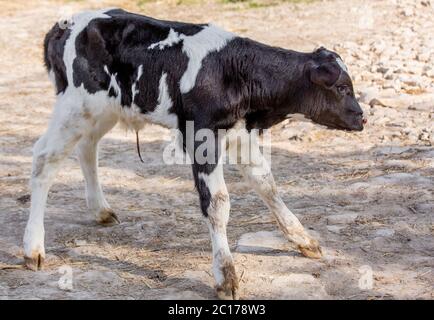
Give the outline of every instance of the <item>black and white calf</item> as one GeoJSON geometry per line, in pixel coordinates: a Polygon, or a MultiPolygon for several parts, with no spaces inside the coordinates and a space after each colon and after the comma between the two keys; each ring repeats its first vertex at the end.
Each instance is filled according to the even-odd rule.
{"type": "MultiPolygon", "coordinates": [[[[116,9],[77,13],[66,26],[56,24],[47,35],[45,41],[45,63],[58,95],[54,110],[47,132],[35,143],[31,184],[32,191],[30,216],[24,235],[25,264],[32,270],[41,268],[45,256],[44,241],[44,212],[49,189],[64,160],[76,147],[85,179],[87,203],[90,210],[101,224],[119,222],[104,196],[97,174],[97,147],[99,141],[119,120],[137,132],[147,121],[170,128],[177,128],[185,135],[186,121],[194,121],[195,130],[206,128],[216,132],[220,129],[236,129],[247,137],[253,129],[265,129],[283,120],[290,114],[299,113],[316,122],[334,128],[348,130],[363,130],[362,111],[355,99],[352,84],[345,65],[337,54],[322,48],[310,53],[301,53],[265,45],[233,34],[210,24],[192,24],[157,20],[116,9]]],[[[213,268],[218,296],[237,298],[238,282],[226,235],[230,206],[229,198],[224,179],[220,152],[216,152],[215,163],[193,163],[193,173],[202,211],[210,230],[213,253],[213,268]]],[[[253,143],[253,161],[239,165],[241,172],[266,203],[288,240],[294,243],[306,257],[321,258],[321,250],[317,241],[310,236],[280,198],[269,167],[259,149],[258,145],[253,143]]],[[[229,142],[215,141],[219,148],[240,148],[239,143],[232,140],[228,134],[229,142]]],[[[193,150],[183,147],[191,154],[198,145],[193,144],[193,150]]]]}

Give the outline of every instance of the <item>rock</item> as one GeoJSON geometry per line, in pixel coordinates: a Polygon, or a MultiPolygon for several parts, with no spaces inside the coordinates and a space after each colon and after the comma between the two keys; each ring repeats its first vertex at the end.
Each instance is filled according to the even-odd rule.
{"type": "Polygon", "coordinates": [[[423,72],[423,76],[424,75],[428,77],[434,78],[434,69],[432,68],[428,69],[427,69],[423,72]]]}
{"type": "Polygon", "coordinates": [[[404,59],[405,61],[409,61],[411,59],[415,59],[416,57],[416,53],[410,50],[401,50],[399,54],[400,58],[400,59],[404,59]]]}
{"type": "MultiPolygon", "coordinates": [[[[400,34],[401,38],[408,39],[414,39],[417,34],[410,28],[402,28],[400,34]]],[[[402,43],[405,43],[405,41],[402,41],[402,43]]]]}
{"type": "Polygon", "coordinates": [[[362,44],[364,45],[360,45],[359,48],[360,51],[364,52],[368,53],[366,52],[370,51],[370,46],[367,44],[362,44]]]}
{"type": "Polygon", "coordinates": [[[417,53],[416,59],[421,62],[426,62],[430,60],[430,57],[431,53],[427,51],[423,51],[425,52],[422,52],[418,54],[417,53]]]}
{"type": "MultiPolygon", "coordinates": [[[[386,90],[389,89],[393,89],[395,92],[399,92],[400,91],[402,87],[401,88],[401,83],[398,79],[394,80],[390,80],[389,78],[389,80],[384,82],[382,86],[382,88],[386,90]]],[[[393,76],[392,77],[393,79],[393,76]]]]}
{"type": "Polygon", "coordinates": [[[418,140],[418,132],[415,128],[407,127],[401,130],[402,133],[410,139],[414,141],[418,140]]]}
{"type": "Polygon", "coordinates": [[[429,143],[431,146],[433,138],[431,136],[428,132],[424,131],[419,134],[418,139],[420,141],[429,143]]]}
{"type": "Polygon", "coordinates": [[[425,94],[418,95],[404,94],[396,95],[393,97],[382,97],[379,99],[373,99],[369,105],[378,105],[390,107],[385,114],[386,116],[396,112],[396,109],[401,108],[408,108],[409,105],[422,104],[428,104],[434,101],[434,94],[429,93],[425,94]]]}
{"type": "Polygon", "coordinates": [[[390,62],[390,58],[391,56],[395,56],[399,50],[400,49],[396,46],[390,46],[388,47],[387,47],[383,50],[381,55],[383,59],[384,58],[389,58],[384,62],[390,62]]]}
{"type": "Polygon", "coordinates": [[[414,15],[414,11],[413,8],[409,7],[405,7],[400,13],[402,13],[400,14],[406,17],[410,17],[414,15]]]}
{"type": "Polygon", "coordinates": [[[402,89],[401,81],[400,83],[399,79],[395,79],[397,80],[393,81],[393,87],[397,93],[398,92],[402,89]]]}
{"type": "Polygon", "coordinates": [[[404,70],[402,66],[398,67],[397,66],[394,70],[395,75],[396,74],[400,74],[404,73],[404,70]]]}
{"type": "Polygon", "coordinates": [[[395,77],[395,73],[390,69],[388,69],[384,74],[384,79],[389,80],[393,80],[395,77]]]}
{"type": "Polygon", "coordinates": [[[87,245],[87,241],[86,240],[82,240],[76,239],[74,241],[74,245],[77,246],[83,246],[87,245]]]}
{"type": "Polygon", "coordinates": [[[377,66],[376,72],[383,73],[381,74],[385,74],[391,69],[383,66],[379,66],[378,68],[377,66]]]}
{"type": "Polygon", "coordinates": [[[374,41],[371,45],[371,50],[376,53],[379,54],[383,52],[386,48],[387,46],[385,41],[380,39],[381,40],[374,41]]]}
{"type": "MultiPolygon", "coordinates": [[[[410,65],[406,67],[406,70],[408,74],[419,76],[417,75],[422,75],[424,68],[423,66],[414,65],[410,65]]],[[[417,77],[412,77],[415,78],[417,77]]]]}
{"type": "Polygon", "coordinates": [[[379,91],[374,87],[369,87],[371,88],[367,88],[360,91],[360,94],[359,101],[363,103],[370,104],[372,100],[376,99],[379,95],[379,91]]]}
{"type": "Polygon", "coordinates": [[[327,224],[333,224],[331,225],[338,224],[349,224],[354,223],[358,216],[357,214],[353,213],[349,213],[345,214],[335,215],[327,217],[327,224]]]}
{"type": "Polygon", "coordinates": [[[274,232],[266,231],[258,231],[260,232],[249,233],[243,234],[238,241],[236,251],[241,252],[264,252],[276,250],[280,250],[284,251],[289,250],[290,246],[287,240],[283,236],[280,231],[272,231],[274,232]]]}
{"type": "Polygon", "coordinates": [[[399,75],[399,80],[407,85],[417,87],[424,87],[424,84],[422,78],[419,76],[413,75],[415,76],[409,76],[401,75],[400,77],[399,75]]]}
{"type": "Polygon", "coordinates": [[[375,235],[381,237],[390,237],[394,235],[395,233],[396,232],[392,229],[383,228],[385,229],[380,229],[376,230],[375,235]]]}

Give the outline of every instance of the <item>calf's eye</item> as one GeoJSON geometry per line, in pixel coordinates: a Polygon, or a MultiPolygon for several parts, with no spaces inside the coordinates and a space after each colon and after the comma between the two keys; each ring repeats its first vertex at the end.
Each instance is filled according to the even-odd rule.
{"type": "Polygon", "coordinates": [[[336,87],[339,94],[344,95],[349,91],[347,89],[349,88],[345,85],[341,85],[336,87]]]}

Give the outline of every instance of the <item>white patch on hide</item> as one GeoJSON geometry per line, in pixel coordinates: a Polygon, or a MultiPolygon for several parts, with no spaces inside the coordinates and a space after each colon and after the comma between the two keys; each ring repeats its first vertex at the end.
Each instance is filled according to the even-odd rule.
{"type": "Polygon", "coordinates": [[[73,77],[73,62],[77,56],[76,47],[76,39],[79,34],[85,29],[92,20],[97,19],[107,19],[112,18],[105,13],[113,9],[110,8],[106,9],[94,11],[87,11],[77,14],[72,17],[73,25],[68,28],[72,31],[71,32],[69,37],[66,41],[64,51],[63,60],[65,64],[68,84],[70,86],[74,86],[73,77]]]}
{"type": "Polygon", "coordinates": [[[136,95],[139,94],[139,90],[137,89],[136,89],[138,81],[139,81],[143,73],[143,65],[140,65],[138,69],[138,72],[137,77],[135,81],[132,86],[132,102],[133,104],[136,95]]]}
{"type": "Polygon", "coordinates": [[[178,128],[178,120],[177,116],[169,111],[173,105],[173,102],[170,96],[168,87],[167,82],[167,73],[163,73],[160,79],[159,86],[159,90],[158,103],[155,109],[151,112],[145,114],[145,118],[152,123],[156,123],[169,128],[178,128]]]}
{"type": "Polygon", "coordinates": [[[107,66],[104,66],[104,70],[110,77],[110,83],[108,88],[108,92],[112,87],[115,92],[118,100],[119,102],[121,99],[121,90],[118,83],[116,79],[117,73],[113,74],[110,74],[108,69],[107,66]]]}
{"type": "Polygon", "coordinates": [[[183,47],[183,51],[189,58],[188,66],[180,81],[180,91],[184,94],[189,92],[194,87],[198,73],[202,65],[203,59],[211,52],[218,51],[225,47],[227,43],[235,37],[235,35],[210,24],[194,35],[190,36],[184,36],[183,47]]]}
{"type": "Polygon", "coordinates": [[[171,28],[169,32],[168,36],[166,39],[150,45],[149,47],[148,45],[148,50],[155,49],[153,48],[158,47],[159,50],[163,50],[166,47],[170,47],[180,42],[185,36],[178,33],[171,28]]]}
{"type": "Polygon", "coordinates": [[[183,39],[183,46],[182,51],[188,56],[189,60],[187,68],[180,81],[180,89],[181,93],[187,93],[194,87],[198,73],[202,65],[202,61],[210,52],[219,51],[231,40],[235,37],[235,35],[211,24],[206,26],[199,32],[190,36],[178,33],[171,28],[166,39],[150,45],[147,49],[153,49],[157,47],[161,50],[167,47],[170,47],[178,43],[183,39]]]}

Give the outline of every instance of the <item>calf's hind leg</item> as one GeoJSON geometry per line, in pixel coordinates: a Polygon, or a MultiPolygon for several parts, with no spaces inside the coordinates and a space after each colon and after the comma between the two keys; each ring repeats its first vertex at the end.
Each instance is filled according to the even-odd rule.
{"type": "Polygon", "coordinates": [[[113,212],[105,198],[98,177],[98,144],[100,140],[108,131],[112,129],[119,119],[115,114],[108,113],[99,116],[91,130],[84,134],[77,146],[77,150],[80,163],[85,180],[86,199],[89,210],[95,215],[98,222],[104,224],[120,223],[115,213],[113,212]]]}
{"type": "Polygon", "coordinates": [[[54,109],[53,117],[46,132],[35,144],[33,150],[33,158],[31,182],[31,200],[30,213],[24,235],[24,255],[25,265],[30,269],[34,270],[41,269],[45,255],[44,238],[45,234],[44,225],[44,213],[49,189],[56,175],[65,159],[72,151],[74,147],[80,139],[84,132],[89,129],[91,125],[89,120],[83,114],[83,104],[75,97],[66,93],[59,98],[54,109]]]}

